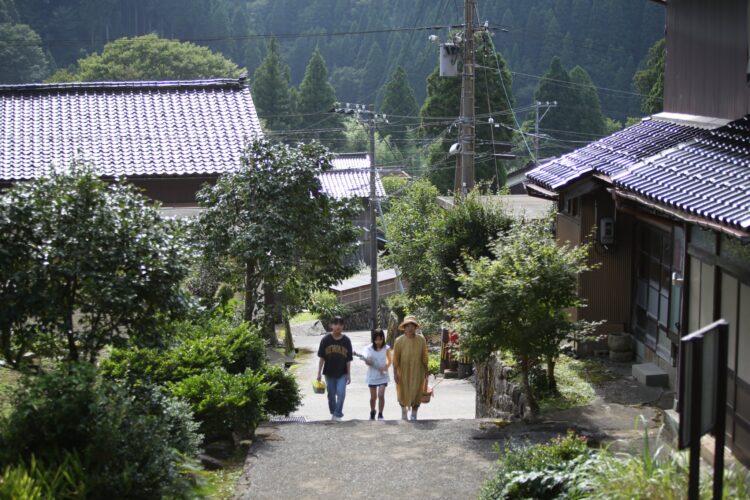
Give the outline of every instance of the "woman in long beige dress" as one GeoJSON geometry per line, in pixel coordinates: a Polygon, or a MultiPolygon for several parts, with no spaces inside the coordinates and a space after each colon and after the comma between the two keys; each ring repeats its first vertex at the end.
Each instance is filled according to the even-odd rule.
{"type": "Polygon", "coordinates": [[[404,335],[397,338],[394,344],[393,360],[394,378],[396,385],[398,400],[401,406],[403,420],[407,420],[407,410],[411,407],[411,420],[416,420],[424,388],[429,375],[427,343],[424,337],[416,332],[419,325],[414,316],[407,316],[399,326],[399,330],[404,331],[404,335]]]}

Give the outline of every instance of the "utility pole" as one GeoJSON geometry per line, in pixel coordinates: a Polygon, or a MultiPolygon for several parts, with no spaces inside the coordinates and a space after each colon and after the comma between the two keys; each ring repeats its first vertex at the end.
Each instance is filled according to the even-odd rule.
{"type": "Polygon", "coordinates": [[[534,104],[535,110],[535,126],[534,143],[535,151],[534,160],[537,165],[539,164],[539,124],[544,117],[548,113],[551,108],[557,107],[557,101],[551,102],[547,101],[543,103],[536,100],[534,104]],[[545,108],[543,115],[540,118],[539,114],[540,106],[545,108]]]}
{"type": "Polygon", "coordinates": [[[379,286],[377,264],[378,251],[376,206],[377,202],[376,181],[377,176],[375,158],[375,132],[377,123],[387,123],[386,115],[374,113],[374,105],[347,104],[342,108],[337,104],[332,111],[343,114],[354,115],[361,124],[367,128],[369,140],[369,150],[368,154],[370,162],[369,166],[370,190],[368,211],[369,221],[370,264],[371,270],[370,311],[369,326],[371,331],[379,328],[378,299],[379,286]]]}
{"type": "Polygon", "coordinates": [[[370,185],[369,216],[370,218],[370,255],[371,279],[370,302],[370,313],[369,324],[371,332],[379,328],[378,302],[379,288],[377,261],[378,246],[377,239],[376,194],[375,146],[375,120],[374,105],[368,105],[369,117],[368,121],[369,137],[370,185]]]}
{"type": "Polygon", "coordinates": [[[475,140],[475,56],[474,21],[476,10],[475,0],[464,0],[464,33],[462,85],[460,108],[459,142],[461,149],[457,158],[457,163],[455,181],[455,193],[463,197],[474,188],[475,182],[474,160],[475,140]]]}

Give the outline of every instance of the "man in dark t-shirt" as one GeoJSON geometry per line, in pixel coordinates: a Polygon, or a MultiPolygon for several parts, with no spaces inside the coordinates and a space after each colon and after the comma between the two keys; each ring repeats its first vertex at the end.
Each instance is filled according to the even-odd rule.
{"type": "Polygon", "coordinates": [[[318,350],[319,364],[317,376],[317,380],[321,381],[321,373],[325,376],[327,389],[329,409],[333,420],[338,421],[343,417],[343,406],[346,393],[346,387],[351,381],[350,369],[353,358],[353,351],[350,339],[343,333],[344,321],[339,315],[332,319],[331,328],[332,332],[322,339],[318,350]]]}

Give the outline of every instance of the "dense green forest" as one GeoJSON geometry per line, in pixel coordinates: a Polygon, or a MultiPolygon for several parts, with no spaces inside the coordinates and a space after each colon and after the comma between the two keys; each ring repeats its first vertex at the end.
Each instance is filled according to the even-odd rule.
{"type": "MultiPolygon", "coordinates": [[[[42,39],[42,47],[49,55],[49,71],[74,64],[79,58],[102,49],[104,43],[121,37],[157,33],[160,37],[192,41],[218,51],[253,74],[265,54],[267,39],[262,35],[277,34],[283,56],[291,69],[291,83],[300,84],[312,51],[318,46],[328,65],[329,76],[340,101],[369,102],[381,98],[386,79],[398,65],[404,66],[418,102],[425,98],[425,80],[437,61],[437,47],[426,40],[430,33],[445,39],[449,30],[376,32],[387,29],[453,25],[462,23],[462,2],[457,0],[312,0],[14,0],[0,0],[0,22],[27,24],[42,39]],[[364,31],[372,33],[338,34],[364,31]]],[[[519,105],[531,100],[540,76],[546,71],[553,56],[560,56],[564,67],[583,66],[597,86],[613,91],[599,90],[603,113],[619,120],[638,113],[640,102],[632,93],[632,78],[652,44],[664,35],[664,9],[648,0],[479,0],[477,6],[479,19],[504,30],[495,32],[495,47],[503,54],[513,72],[514,92],[519,105]]]]}

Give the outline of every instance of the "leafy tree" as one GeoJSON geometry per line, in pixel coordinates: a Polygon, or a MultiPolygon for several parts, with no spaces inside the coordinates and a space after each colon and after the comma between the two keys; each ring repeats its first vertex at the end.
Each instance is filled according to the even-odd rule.
{"type": "MultiPolygon", "coordinates": [[[[497,350],[507,350],[516,358],[522,377],[522,385],[532,412],[538,412],[538,406],[529,381],[529,372],[545,359],[554,360],[559,354],[560,344],[576,326],[565,309],[582,305],[582,301],[577,294],[577,275],[590,269],[587,260],[588,247],[584,246],[575,247],[559,246],[543,222],[517,224],[506,234],[500,236],[492,248],[493,256],[467,260],[465,271],[457,277],[463,296],[458,299],[456,308],[457,326],[461,336],[461,349],[478,361],[484,361],[497,350]]],[[[552,368],[550,375],[554,376],[554,364],[549,364],[552,368]]]]}
{"type": "Polygon", "coordinates": [[[110,80],[117,81],[140,80],[170,80],[238,77],[242,71],[236,64],[219,54],[211,52],[208,48],[199,46],[192,43],[163,39],[154,34],[150,34],[138,37],[119,39],[105,45],[101,54],[92,54],[78,61],[78,69],[72,72],[61,71],[53,75],[49,81],[64,81],[72,79],[79,81],[97,81],[110,80]]]}
{"type": "Polygon", "coordinates": [[[74,362],[82,358],[94,363],[102,348],[112,344],[150,342],[162,316],[181,312],[184,304],[180,291],[180,283],[186,275],[188,251],[181,226],[176,222],[162,219],[157,208],[131,186],[117,182],[108,186],[99,179],[91,167],[74,164],[69,171],[14,185],[0,197],[0,299],[5,306],[0,313],[0,342],[5,360],[17,366],[21,354],[28,348],[62,351],[74,362]]]}
{"type": "Polygon", "coordinates": [[[0,65],[3,69],[0,75],[0,83],[7,84],[29,83],[41,81],[48,73],[49,62],[42,48],[42,41],[38,34],[25,24],[15,24],[5,23],[0,25],[0,65]]]}
{"type": "Polygon", "coordinates": [[[430,258],[430,250],[436,241],[443,233],[445,212],[437,203],[438,189],[427,180],[418,180],[405,189],[401,197],[392,202],[386,220],[388,231],[388,251],[385,260],[388,265],[397,267],[403,279],[409,284],[407,293],[413,298],[422,296],[433,297],[435,285],[439,280],[440,270],[436,261],[430,258]]]}
{"type": "Polygon", "coordinates": [[[316,143],[292,146],[257,140],[248,145],[242,156],[242,167],[238,172],[221,177],[215,185],[203,188],[198,194],[199,203],[205,208],[199,219],[206,257],[214,262],[230,259],[243,270],[245,302],[244,317],[247,322],[256,319],[256,310],[263,297],[265,335],[273,339],[273,297],[294,275],[311,288],[327,287],[352,274],[353,267],[345,263],[344,257],[354,251],[358,232],[352,222],[357,210],[355,203],[334,200],[321,191],[319,174],[332,168],[330,155],[323,146],[316,143]]]}
{"type": "Polygon", "coordinates": [[[335,91],[328,79],[325,62],[318,48],[316,48],[306,68],[304,77],[299,88],[299,111],[302,117],[303,128],[310,130],[323,130],[325,131],[307,135],[310,139],[315,138],[332,148],[339,146],[344,139],[342,120],[340,115],[330,112],[336,101],[335,91]]]}
{"type": "Polygon", "coordinates": [[[382,113],[390,116],[389,120],[390,124],[385,129],[386,133],[390,135],[396,141],[397,146],[401,147],[403,142],[406,137],[408,128],[417,124],[417,116],[419,109],[413,90],[408,81],[406,72],[403,67],[399,65],[392,74],[390,79],[386,85],[384,97],[381,109],[382,113]]]}
{"type": "Polygon", "coordinates": [[[269,42],[266,55],[262,62],[255,72],[253,79],[253,98],[260,118],[264,119],[268,128],[272,130],[286,130],[296,126],[297,120],[295,113],[295,98],[290,90],[290,71],[288,66],[283,62],[278,44],[274,37],[269,42]]]}
{"type": "Polygon", "coordinates": [[[637,91],[641,96],[641,110],[647,114],[653,114],[661,112],[663,108],[664,84],[665,50],[665,39],[661,39],[650,48],[645,63],[645,68],[636,72],[633,79],[633,84],[637,91]]]}
{"type": "MultiPolygon", "coordinates": [[[[492,155],[496,150],[494,142],[510,141],[514,124],[509,111],[514,103],[512,95],[512,79],[505,60],[502,55],[493,51],[491,42],[484,33],[478,33],[476,43],[476,65],[482,69],[477,72],[475,87],[476,140],[475,175],[477,182],[491,180],[496,188],[504,184],[505,175],[502,163],[497,161],[492,155]],[[506,126],[495,129],[494,124],[506,126]],[[493,117],[493,123],[489,122],[489,117],[493,117]]],[[[445,117],[459,116],[460,110],[461,78],[439,77],[439,68],[435,68],[427,79],[427,97],[421,111],[422,135],[435,139],[435,147],[430,149],[428,157],[429,179],[444,193],[453,190],[455,170],[450,166],[455,165],[455,158],[448,155],[449,146],[456,141],[455,132],[449,132],[450,124],[446,125],[445,117]]]]}
{"type": "Polygon", "coordinates": [[[500,204],[482,201],[478,190],[474,190],[465,199],[446,212],[443,232],[430,249],[430,253],[436,261],[441,272],[439,281],[435,283],[434,290],[442,295],[443,300],[457,299],[460,295],[459,284],[456,280],[456,276],[463,266],[465,260],[491,256],[490,245],[499,235],[508,231],[513,221],[500,204]]]}

